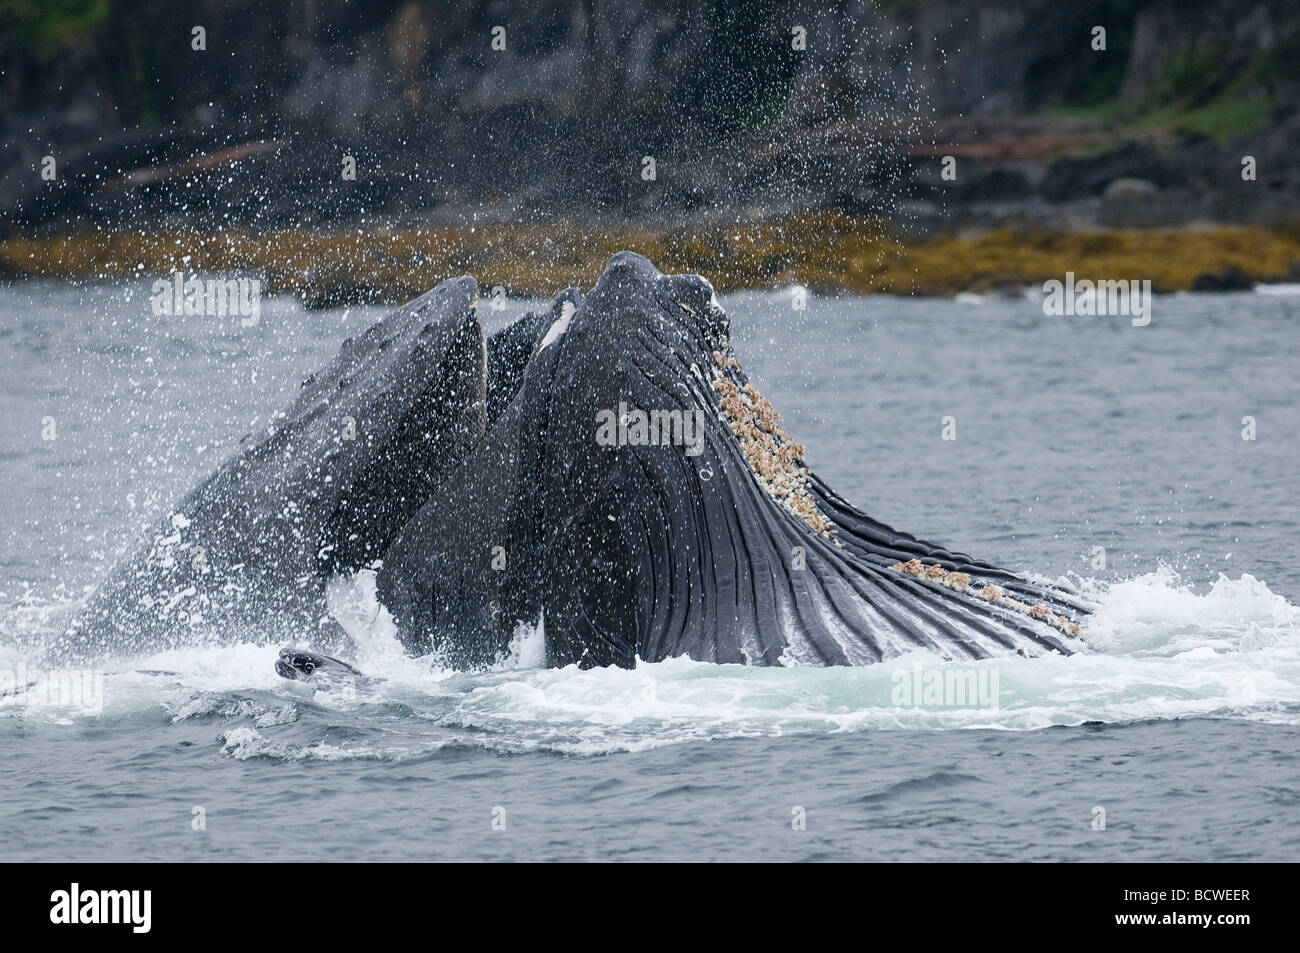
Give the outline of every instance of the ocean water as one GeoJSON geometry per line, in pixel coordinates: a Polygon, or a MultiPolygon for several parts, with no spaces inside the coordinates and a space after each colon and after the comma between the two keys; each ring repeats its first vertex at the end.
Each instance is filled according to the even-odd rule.
{"type": "MultiPolygon", "coordinates": [[[[241,644],[106,661],[68,697],[66,675],[39,669],[41,648],[146,526],[289,399],[297,383],[382,312],[375,308],[304,311],[291,299],[268,299],[255,327],[235,317],[154,317],[140,282],[23,283],[0,288],[0,678],[37,688],[0,698],[0,860],[583,860],[1292,860],[1300,856],[1300,329],[1300,287],[1267,294],[1157,296],[1147,328],[1109,317],[1046,317],[1033,296],[949,301],[815,297],[797,311],[785,291],[724,297],[741,362],[829,483],[864,510],[900,528],[1047,579],[1066,578],[1099,604],[1084,654],[955,665],[921,654],[865,669],[749,669],[676,660],[624,670],[541,669],[544,631],[521,631],[511,657],[489,672],[457,672],[401,654],[364,573],[334,583],[331,606],[358,642],[358,665],[373,679],[352,690],[281,681],[272,670],[276,647],[241,644]],[[909,694],[935,674],[969,679],[979,696],[909,694]]],[[[526,306],[482,314],[494,328],[526,306]]]]}

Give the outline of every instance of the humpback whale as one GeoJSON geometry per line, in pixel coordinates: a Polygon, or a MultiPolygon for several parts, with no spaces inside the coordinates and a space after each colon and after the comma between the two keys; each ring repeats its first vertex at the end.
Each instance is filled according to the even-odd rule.
{"type": "Polygon", "coordinates": [[[331,575],[360,567],[381,556],[391,540],[467,450],[481,439],[486,422],[484,336],[474,313],[478,287],[470,277],[448,280],[344,342],[333,363],[304,381],[293,405],[276,415],[262,433],[245,437],[241,449],[148,531],[136,552],[113,569],[50,652],[65,661],[234,638],[291,640],[307,638],[335,648],[341,634],[325,613],[325,585],[331,575]]]}
{"type": "MultiPolygon", "coordinates": [[[[548,665],[625,666],[683,655],[701,661],[763,665],[867,665],[920,648],[957,660],[1078,650],[1086,605],[1070,592],[890,528],[855,508],[817,477],[774,409],[747,377],[732,347],[729,320],[706,278],[661,274],[646,258],[624,251],[614,256],[590,292],[567,288],[550,304],[486,338],[474,315],[474,279],[452,278],[350,341],[264,434],[192,492],[100,590],[62,642],[67,654],[172,641],[205,627],[316,646],[346,656],[346,638],[324,611],[321,592],[330,575],[376,566],[376,591],[407,651],[465,667],[489,666],[506,654],[521,625],[543,625],[548,665]],[[339,435],[344,415],[358,421],[354,442],[339,435]],[[199,569],[187,557],[198,547],[206,554],[199,569]]],[[[314,658],[334,659],[286,648],[276,666],[285,677],[301,677],[314,658]]]]}
{"type": "Polygon", "coordinates": [[[619,253],[587,296],[568,291],[553,309],[512,398],[491,424],[484,440],[402,529],[385,555],[376,586],[409,652],[442,650],[458,663],[482,664],[504,652],[519,622],[543,620],[549,665],[626,665],[684,655],[698,660],[758,664],[869,664],[921,647],[955,659],[1071,651],[1083,605],[1066,592],[1035,585],[1009,571],[892,529],[853,508],[804,466],[804,450],[785,433],[773,408],[747,379],[731,347],[729,320],[703,277],[661,274],[641,255],[619,253]],[[653,422],[703,420],[702,447],[653,440],[653,422]],[[618,408],[635,407],[625,441],[599,441],[598,419],[618,408]]]}

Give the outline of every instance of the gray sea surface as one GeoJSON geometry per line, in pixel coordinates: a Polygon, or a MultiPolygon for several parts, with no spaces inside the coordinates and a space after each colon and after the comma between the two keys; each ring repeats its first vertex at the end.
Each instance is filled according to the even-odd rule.
{"type": "MultiPolygon", "coordinates": [[[[1073,657],[997,659],[959,667],[996,688],[993,704],[899,697],[914,676],[955,665],[922,653],[866,669],[755,669],[674,660],[627,670],[540,669],[542,632],[523,633],[512,656],[491,672],[461,673],[403,655],[382,623],[367,574],[337,582],[338,610],[367,624],[358,664],[381,680],[352,695],[284,681],[271,671],[276,647],[241,643],[104,662],[91,706],[31,693],[0,698],[0,860],[1250,860],[1300,857],[1300,287],[1293,293],[1156,296],[1147,328],[1120,317],[1047,317],[1036,297],[939,300],[816,297],[797,311],[787,290],[725,296],[738,357],[824,479],[861,509],[899,528],[1041,578],[1067,578],[1099,606],[1088,626],[1089,650],[1073,657]]],[[[298,383],[383,312],[373,307],[306,312],[291,298],[266,299],[255,327],[234,316],[154,316],[146,277],[136,282],[23,282],[0,289],[0,678],[22,684],[39,668],[41,647],[148,525],[290,400],[298,383]]],[[[482,316],[492,328],[523,312],[526,301],[482,316]]]]}

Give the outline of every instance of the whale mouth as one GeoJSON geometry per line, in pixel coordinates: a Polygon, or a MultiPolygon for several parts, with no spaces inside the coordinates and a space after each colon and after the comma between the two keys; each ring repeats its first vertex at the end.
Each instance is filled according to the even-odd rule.
{"type": "MultiPolygon", "coordinates": [[[[85,655],[114,639],[139,648],[193,637],[192,613],[223,632],[256,631],[258,639],[345,651],[321,610],[329,577],[369,568],[400,643],[415,656],[438,650],[454,667],[490,667],[507,652],[521,626],[543,622],[548,665],[624,666],[682,656],[702,661],[767,665],[868,665],[920,649],[963,660],[1076,651],[1077,615],[1089,611],[1071,594],[886,526],[854,507],[822,482],[734,355],[730,321],[706,278],[663,274],[639,254],[620,252],[587,294],[572,288],[487,338],[476,316],[474,278],[452,278],[343,343],[334,362],[307,379],[290,409],[189,494],[95,596],[64,638],[67,655],[85,655]]],[[[281,651],[274,670],[289,681],[352,681],[361,673],[337,658],[290,647],[281,651]]]]}
{"type": "Polygon", "coordinates": [[[804,461],[805,449],[784,430],[776,411],[749,380],[732,347],[730,321],[708,281],[695,275],[663,275],[641,256],[620,252],[591,290],[529,316],[499,338],[517,335],[522,343],[511,362],[488,360],[489,422],[485,440],[404,528],[385,555],[376,586],[406,648],[417,654],[437,649],[457,665],[488,665],[507,648],[518,626],[544,618],[548,665],[623,666],[684,655],[702,661],[772,665],[866,665],[921,649],[962,659],[1074,652],[1081,629],[1072,619],[1089,610],[1068,592],[1034,583],[1008,570],[891,528],[859,511],[824,484],[804,461]]]}

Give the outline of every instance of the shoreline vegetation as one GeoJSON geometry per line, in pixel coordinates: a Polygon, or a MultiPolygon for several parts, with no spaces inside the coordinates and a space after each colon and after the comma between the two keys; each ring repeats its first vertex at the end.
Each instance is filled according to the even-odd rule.
{"type": "Polygon", "coordinates": [[[187,232],[86,232],[0,239],[0,277],[77,279],[167,275],[177,271],[261,275],[267,293],[295,295],[311,308],[360,303],[397,304],[417,296],[451,275],[472,273],[486,296],[498,285],[512,296],[550,297],[566,286],[591,287],[611,254],[628,248],[647,256],[666,272],[702,273],[720,292],[805,286],[818,293],[950,296],[963,292],[1012,293],[1071,272],[1079,279],[1150,279],[1155,292],[1246,289],[1257,283],[1300,281],[1300,230],[1218,226],[1166,229],[1057,230],[1001,228],[974,234],[903,240],[891,236],[886,222],[823,212],[765,221],[665,229],[629,227],[593,228],[564,223],[542,225],[482,224],[476,226],[318,230],[187,232]]]}

